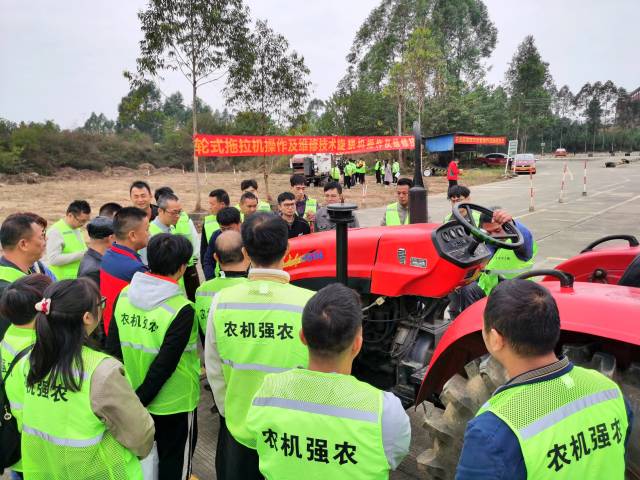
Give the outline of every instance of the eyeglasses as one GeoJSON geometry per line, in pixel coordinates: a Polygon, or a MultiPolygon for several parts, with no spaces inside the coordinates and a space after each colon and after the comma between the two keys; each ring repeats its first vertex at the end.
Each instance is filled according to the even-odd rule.
{"type": "Polygon", "coordinates": [[[282,204],[281,202],[281,207],[284,208],[294,208],[296,206],[295,202],[283,202],[282,204]]]}
{"type": "Polygon", "coordinates": [[[102,296],[98,305],[98,307],[102,310],[104,310],[106,306],[107,298],[103,296],[102,296]]]}
{"type": "Polygon", "coordinates": [[[179,216],[181,215],[183,211],[181,210],[171,210],[163,209],[165,212],[173,216],[179,216]]]}

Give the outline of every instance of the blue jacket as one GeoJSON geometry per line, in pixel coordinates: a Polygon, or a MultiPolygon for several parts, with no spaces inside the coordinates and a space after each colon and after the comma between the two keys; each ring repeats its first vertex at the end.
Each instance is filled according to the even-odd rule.
{"type": "MultiPolygon", "coordinates": [[[[534,241],[533,236],[530,230],[520,222],[514,219],[515,226],[519,229],[523,236],[524,243],[521,247],[514,251],[515,255],[521,260],[526,262],[526,261],[530,260],[533,255],[533,243],[534,241]]],[[[497,249],[496,247],[489,245],[487,246],[493,255],[497,249]]]]}
{"type": "Polygon", "coordinates": [[[207,247],[205,255],[201,259],[203,271],[206,280],[212,280],[215,276],[215,269],[217,263],[214,258],[213,255],[215,251],[215,242],[218,237],[223,232],[220,230],[216,230],[212,235],[207,247]]]}
{"type": "MultiPolygon", "coordinates": [[[[456,473],[456,480],[527,480],[527,474],[523,456],[520,447],[518,439],[510,428],[499,418],[491,412],[486,412],[474,418],[468,423],[465,433],[463,447],[456,473]]],[[[537,375],[535,370],[523,374],[514,378],[498,389],[496,393],[511,387],[549,380],[564,375],[573,368],[573,364],[564,357],[554,364],[557,368],[545,375],[537,375]]],[[[628,403],[626,403],[629,422],[626,440],[628,442],[633,421],[633,415],[628,403]]]]}

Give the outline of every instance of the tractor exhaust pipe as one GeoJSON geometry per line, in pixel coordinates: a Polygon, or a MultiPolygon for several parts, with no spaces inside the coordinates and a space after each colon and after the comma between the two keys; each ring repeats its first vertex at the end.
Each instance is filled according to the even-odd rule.
{"type": "Polygon", "coordinates": [[[350,203],[329,204],[327,208],[329,216],[329,220],[336,225],[336,280],[346,286],[348,282],[348,224],[354,220],[353,211],[357,209],[357,205],[350,203]]]}
{"type": "Polygon", "coordinates": [[[409,215],[411,224],[422,223],[426,223],[428,220],[427,191],[424,186],[423,180],[422,163],[421,157],[423,140],[419,124],[416,120],[413,125],[414,141],[415,145],[414,150],[414,185],[409,192],[409,215]]]}

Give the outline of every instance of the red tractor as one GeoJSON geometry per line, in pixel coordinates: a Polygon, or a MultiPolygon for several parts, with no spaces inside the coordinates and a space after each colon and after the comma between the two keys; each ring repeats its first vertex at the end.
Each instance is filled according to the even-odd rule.
{"type": "MultiPolygon", "coordinates": [[[[425,423],[431,447],[418,457],[419,466],[430,474],[430,478],[453,478],[466,424],[497,387],[507,380],[502,367],[488,356],[481,336],[483,311],[486,300],[475,303],[452,322],[445,315],[449,292],[476,279],[491,255],[487,244],[505,248],[517,248],[524,240],[514,223],[505,224],[503,238],[492,237],[469,221],[455,208],[453,221],[443,224],[419,224],[349,230],[347,241],[344,216],[338,224],[338,232],[320,233],[291,240],[285,267],[296,285],[317,290],[340,277],[360,293],[363,303],[364,321],[363,326],[364,346],[354,365],[353,375],[380,388],[394,392],[406,407],[424,405],[425,423]]],[[[562,334],[557,353],[567,354],[574,363],[595,368],[619,382],[635,413],[634,433],[627,462],[629,475],[640,478],[640,303],[640,287],[618,285],[619,280],[640,281],[640,248],[635,237],[625,236],[629,247],[593,250],[593,243],[583,253],[552,270],[529,272],[527,277],[546,276],[542,281],[556,299],[561,315],[562,334]],[[627,271],[636,272],[634,280],[627,271]]],[[[491,214],[490,210],[466,203],[460,207],[491,214]]]]}

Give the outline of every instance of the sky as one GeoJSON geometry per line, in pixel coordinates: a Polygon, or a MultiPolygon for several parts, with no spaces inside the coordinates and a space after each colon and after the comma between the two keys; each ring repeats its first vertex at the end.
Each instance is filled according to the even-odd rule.
{"type": "MultiPolygon", "coordinates": [[[[146,0],[66,0],[54,3],[49,0],[0,0],[0,117],[16,122],[53,120],[64,128],[79,128],[92,112],[103,113],[114,120],[117,116],[117,105],[130,88],[121,73],[125,70],[134,70],[141,32],[136,12],[144,7],[146,0]]],[[[640,0],[485,0],[491,18],[498,29],[498,41],[492,56],[486,62],[488,83],[499,84],[518,45],[526,35],[532,34],[544,60],[550,64],[550,71],[557,86],[568,84],[575,93],[586,82],[613,80],[616,85],[632,90],[640,86],[640,64],[637,35],[637,22],[640,17],[640,0]]],[[[311,72],[312,97],[328,99],[345,72],[347,64],[345,59],[357,30],[380,0],[246,0],[253,18],[267,19],[273,29],[287,38],[291,47],[303,55],[311,72]]],[[[165,96],[179,90],[190,99],[189,83],[174,73],[159,84],[165,96]]],[[[225,107],[220,84],[212,84],[202,88],[199,96],[215,108],[225,107]]]]}

